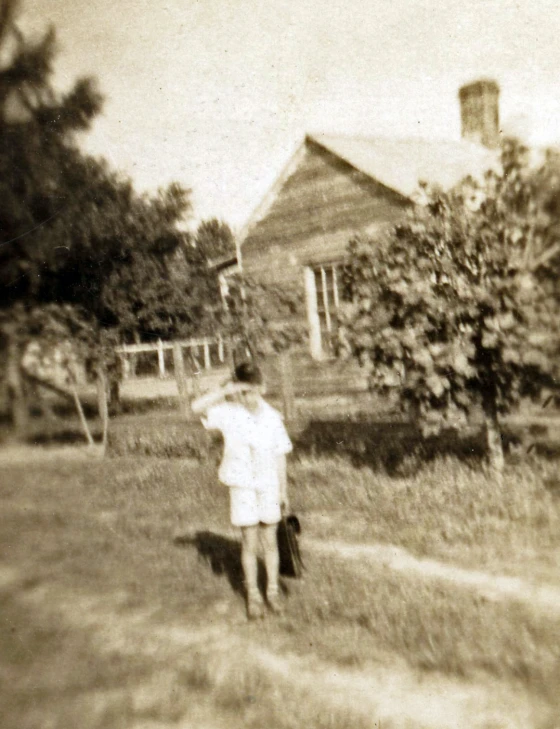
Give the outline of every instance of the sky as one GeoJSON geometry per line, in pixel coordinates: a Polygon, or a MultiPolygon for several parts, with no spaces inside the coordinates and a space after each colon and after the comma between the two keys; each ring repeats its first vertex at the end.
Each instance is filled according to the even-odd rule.
{"type": "Polygon", "coordinates": [[[532,144],[560,144],[560,4],[553,0],[252,0],[22,0],[19,24],[27,32],[35,35],[52,23],[57,32],[59,54],[56,63],[56,84],[68,89],[78,76],[95,76],[105,99],[104,111],[82,142],[87,151],[103,156],[134,180],[139,190],[152,192],[174,180],[193,191],[191,224],[215,216],[239,231],[306,134],[315,132],[385,136],[460,139],[458,92],[460,85],[482,76],[495,79],[501,87],[500,108],[503,131],[516,133],[532,144]]]}

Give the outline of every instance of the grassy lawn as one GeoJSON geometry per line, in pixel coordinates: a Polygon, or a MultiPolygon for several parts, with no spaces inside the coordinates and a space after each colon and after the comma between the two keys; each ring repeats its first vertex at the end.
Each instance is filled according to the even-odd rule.
{"type": "Polygon", "coordinates": [[[454,459],[436,459],[409,478],[392,478],[382,471],[354,467],[342,459],[306,459],[295,464],[291,471],[292,490],[297,506],[309,515],[315,530],[325,538],[334,537],[360,542],[375,541],[403,546],[418,555],[448,560],[470,567],[535,579],[560,583],[560,484],[557,461],[536,460],[515,465],[508,464],[501,484],[483,471],[454,459]]]}
{"type": "MultiPolygon", "coordinates": [[[[214,466],[169,460],[119,458],[102,460],[54,461],[4,466],[0,480],[2,511],[0,515],[0,598],[2,602],[0,725],[6,729],[158,727],[173,725],[219,727],[374,727],[355,701],[350,708],[310,696],[311,686],[288,677],[290,666],[267,658],[277,677],[273,681],[246,647],[305,663],[313,660],[357,672],[395,660],[428,677],[439,673],[466,681],[499,682],[528,695],[538,708],[538,729],[552,729],[560,708],[556,694],[560,679],[560,614],[542,616],[525,605],[489,600],[441,581],[397,574],[378,566],[336,560],[311,552],[306,555],[307,572],[304,582],[288,581],[287,616],[256,625],[245,622],[237,542],[228,529],[227,491],[216,484],[214,466]]],[[[437,462],[410,479],[395,479],[335,460],[308,459],[291,464],[292,502],[308,535],[329,540],[376,541],[399,544],[417,553],[494,569],[509,563],[510,570],[535,576],[537,568],[552,582],[560,545],[560,501],[547,486],[554,477],[554,465],[545,463],[510,468],[501,487],[455,461],[437,462]]]]}

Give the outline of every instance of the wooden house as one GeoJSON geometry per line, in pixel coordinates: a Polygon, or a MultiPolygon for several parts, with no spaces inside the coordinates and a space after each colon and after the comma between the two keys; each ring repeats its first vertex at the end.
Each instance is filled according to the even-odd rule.
{"type": "Polygon", "coordinates": [[[415,202],[420,181],[448,188],[468,175],[480,175],[491,166],[496,157],[495,149],[499,140],[498,87],[493,81],[481,80],[460,89],[463,138],[458,142],[320,135],[308,135],[248,222],[240,238],[237,262],[245,274],[263,282],[298,288],[305,293],[307,323],[312,358],[320,360],[329,354],[340,298],[339,272],[351,237],[362,231],[373,237],[386,227],[394,225],[415,202]]]}

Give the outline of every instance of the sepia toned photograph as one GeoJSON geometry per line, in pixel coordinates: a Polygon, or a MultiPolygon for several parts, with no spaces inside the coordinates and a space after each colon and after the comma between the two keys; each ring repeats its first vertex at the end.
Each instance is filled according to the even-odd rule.
{"type": "Polygon", "coordinates": [[[0,0],[0,729],[560,729],[560,8],[554,0],[322,0],[0,0]]]}

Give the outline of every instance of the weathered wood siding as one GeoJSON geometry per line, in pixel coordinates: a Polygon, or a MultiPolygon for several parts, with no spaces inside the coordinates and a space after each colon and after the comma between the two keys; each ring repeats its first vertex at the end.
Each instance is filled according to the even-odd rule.
{"type": "Polygon", "coordinates": [[[243,270],[261,281],[303,286],[302,266],[342,259],[351,236],[365,229],[371,231],[397,221],[409,204],[406,199],[381,185],[317,144],[308,140],[299,164],[277,192],[268,211],[249,233],[242,245],[243,270]]]}

